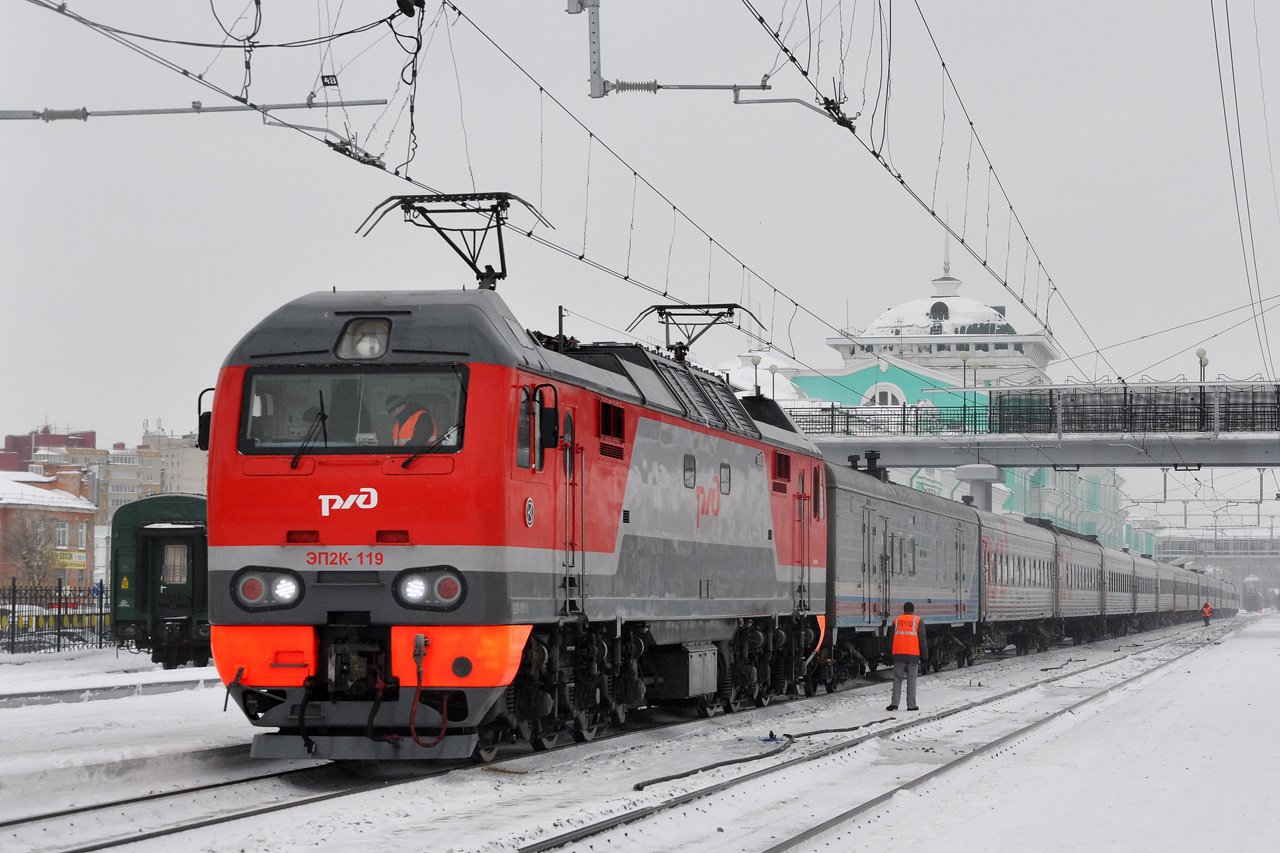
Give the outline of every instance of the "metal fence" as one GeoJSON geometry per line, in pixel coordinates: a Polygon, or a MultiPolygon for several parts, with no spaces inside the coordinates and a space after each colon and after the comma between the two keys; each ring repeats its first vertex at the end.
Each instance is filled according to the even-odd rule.
{"type": "Polygon", "coordinates": [[[1280,431],[1280,385],[1242,388],[1232,387],[1129,390],[1095,392],[1018,389],[1017,393],[993,394],[990,400],[959,406],[848,407],[837,405],[815,407],[787,407],[787,413],[804,433],[820,435],[878,436],[928,436],[944,434],[1026,434],[1238,432],[1243,433],[1280,431]]]}
{"type": "Polygon", "coordinates": [[[110,610],[109,592],[100,584],[83,587],[65,586],[60,580],[52,587],[19,586],[15,578],[7,587],[0,587],[0,652],[14,653],[51,652],[79,648],[100,648],[110,643],[110,610]]]}

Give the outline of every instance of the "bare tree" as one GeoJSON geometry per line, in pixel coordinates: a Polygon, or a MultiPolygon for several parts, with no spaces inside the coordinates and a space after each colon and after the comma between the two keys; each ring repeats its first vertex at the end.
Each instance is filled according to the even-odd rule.
{"type": "Polygon", "coordinates": [[[0,532],[0,546],[6,562],[14,568],[16,575],[21,582],[43,587],[56,576],[55,552],[51,538],[47,533],[47,519],[43,516],[20,515],[9,519],[0,532]]]}

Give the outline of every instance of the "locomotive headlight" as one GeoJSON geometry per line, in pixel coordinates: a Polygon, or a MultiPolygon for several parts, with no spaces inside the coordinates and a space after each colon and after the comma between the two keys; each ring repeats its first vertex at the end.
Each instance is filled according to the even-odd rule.
{"type": "Polygon", "coordinates": [[[456,569],[450,566],[434,566],[405,569],[394,580],[393,587],[395,598],[401,606],[418,610],[451,611],[461,607],[467,594],[467,584],[463,575],[456,569]]]}
{"type": "Polygon", "coordinates": [[[427,594],[428,586],[426,579],[422,575],[412,574],[401,578],[399,589],[401,597],[408,603],[413,604],[421,603],[427,594]]]}
{"type": "Polygon", "coordinates": [[[361,318],[350,321],[344,328],[336,345],[335,354],[341,359],[379,359],[387,352],[390,328],[390,321],[384,318],[361,318]]]}
{"type": "Polygon", "coordinates": [[[259,611],[274,610],[294,607],[302,600],[305,590],[302,578],[292,571],[265,567],[246,567],[232,578],[231,587],[235,603],[247,610],[259,611]]]}
{"type": "Polygon", "coordinates": [[[283,605],[292,603],[296,600],[300,590],[299,584],[292,578],[287,576],[283,576],[276,579],[272,586],[272,596],[275,603],[283,605]]]}

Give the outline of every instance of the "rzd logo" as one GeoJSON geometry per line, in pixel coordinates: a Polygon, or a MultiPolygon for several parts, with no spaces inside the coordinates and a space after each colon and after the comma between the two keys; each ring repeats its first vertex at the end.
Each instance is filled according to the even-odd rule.
{"type": "Polygon", "coordinates": [[[362,488],[356,493],[344,497],[340,495],[319,495],[321,506],[321,514],[326,517],[330,515],[331,510],[345,510],[354,507],[362,509],[371,509],[377,506],[378,500],[378,494],[376,489],[369,487],[362,488]]]}
{"type": "Polygon", "coordinates": [[[709,489],[702,486],[696,487],[696,498],[697,506],[695,527],[700,527],[701,517],[718,517],[720,508],[720,482],[719,477],[712,476],[712,485],[709,489]]]}

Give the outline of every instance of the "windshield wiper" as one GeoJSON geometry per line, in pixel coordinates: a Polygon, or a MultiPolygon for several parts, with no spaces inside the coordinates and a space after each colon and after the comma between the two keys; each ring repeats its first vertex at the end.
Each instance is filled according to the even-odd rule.
{"type": "Polygon", "coordinates": [[[290,468],[297,468],[301,457],[315,440],[317,436],[321,437],[325,447],[327,447],[327,419],[322,390],[318,390],[319,402],[319,410],[309,426],[308,431],[297,451],[290,462],[290,468]]]}
{"type": "Polygon", "coordinates": [[[402,469],[408,467],[411,463],[424,454],[427,453],[441,445],[445,441],[455,436],[460,436],[463,423],[457,423],[448,429],[436,439],[428,444],[418,449],[401,463],[402,469]]]}

